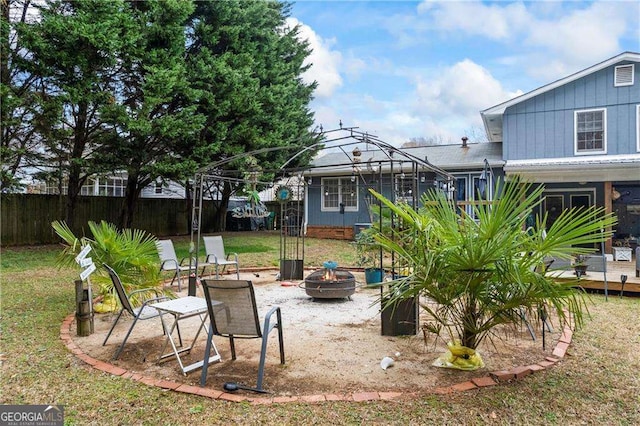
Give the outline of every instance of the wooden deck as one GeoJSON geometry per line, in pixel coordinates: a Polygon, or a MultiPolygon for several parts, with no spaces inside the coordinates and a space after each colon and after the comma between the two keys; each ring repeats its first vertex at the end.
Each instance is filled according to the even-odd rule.
{"type": "MultiPolygon", "coordinates": [[[[632,261],[611,261],[607,262],[607,270],[606,274],[607,284],[607,289],[610,294],[619,294],[622,288],[621,279],[621,275],[626,275],[627,279],[623,291],[623,295],[634,296],[640,296],[640,277],[636,277],[635,263],[635,259],[632,261]]],[[[587,270],[587,274],[581,277],[579,281],[579,285],[587,290],[592,290],[605,291],[605,274],[602,272],[594,272],[587,270]]],[[[571,279],[575,280],[575,272],[573,270],[563,272],[559,274],[559,279],[571,279]]]]}

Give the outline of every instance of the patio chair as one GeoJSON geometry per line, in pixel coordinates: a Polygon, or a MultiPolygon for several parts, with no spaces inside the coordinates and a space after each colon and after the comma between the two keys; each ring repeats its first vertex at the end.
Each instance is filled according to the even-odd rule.
{"type": "MultiPolygon", "coordinates": [[[[202,285],[209,312],[210,328],[204,358],[208,359],[212,342],[213,334],[229,338],[232,357],[232,361],[236,359],[235,344],[235,339],[262,339],[262,344],[258,369],[257,384],[255,388],[248,387],[231,383],[225,383],[225,390],[245,389],[257,392],[266,393],[267,391],[263,389],[263,382],[268,336],[274,328],[278,329],[280,360],[281,365],[285,363],[281,311],[279,307],[272,307],[266,315],[262,329],[259,320],[253,285],[251,281],[243,280],[218,280],[202,279],[202,285]],[[223,302],[213,306],[212,301],[223,302]],[[275,323],[273,317],[275,313],[275,323]]],[[[203,364],[200,385],[205,386],[207,375],[207,363],[203,364]]]]}
{"type": "Polygon", "coordinates": [[[174,246],[172,240],[156,240],[156,245],[159,255],[161,263],[160,267],[160,271],[173,271],[174,273],[170,284],[171,286],[177,277],[178,283],[178,291],[181,291],[181,278],[180,273],[185,271],[189,274],[193,271],[195,271],[195,259],[191,259],[193,266],[183,264],[187,258],[180,259],[182,261],[178,261],[174,246]]]}
{"type": "MultiPolygon", "coordinates": [[[[129,313],[134,318],[124,339],[112,358],[114,360],[118,359],[132,331],[138,320],[143,320],[152,319],[160,316],[159,311],[147,305],[160,301],[168,300],[168,296],[163,296],[155,289],[148,288],[136,290],[127,294],[119,277],[115,271],[106,264],[102,264],[108,272],[121,305],[121,309],[111,327],[103,343],[103,347],[107,342],[119,320],[125,311],[129,313]],[[152,298],[144,300],[141,306],[134,308],[131,300],[131,296],[143,292],[152,292],[157,296],[152,298]]],[[[180,343],[182,341],[179,328],[178,332],[180,343]]],[[[163,332],[164,335],[164,328],[162,328],[163,332]]]]}
{"type": "Polygon", "coordinates": [[[204,271],[207,266],[213,265],[215,269],[215,278],[219,279],[219,267],[222,266],[222,272],[229,265],[235,265],[237,278],[239,281],[239,266],[237,253],[226,254],[223,241],[222,236],[204,236],[203,238],[205,247],[206,257],[203,267],[202,275],[204,275],[204,271]],[[230,255],[233,255],[233,260],[229,260],[230,255]]]}

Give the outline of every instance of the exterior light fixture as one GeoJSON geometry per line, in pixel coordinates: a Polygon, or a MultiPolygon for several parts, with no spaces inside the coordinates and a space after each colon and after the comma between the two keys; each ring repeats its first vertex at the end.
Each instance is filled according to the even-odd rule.
{"type": "Polygon", "coordinates": [[[482,198],[486,198],[487,187],[488,187],[490,177],[492,173],[491,167],[486,159],[484,159],[484,167],[482,172],[479,178],[478,185],[478,190],[482,198]]]}

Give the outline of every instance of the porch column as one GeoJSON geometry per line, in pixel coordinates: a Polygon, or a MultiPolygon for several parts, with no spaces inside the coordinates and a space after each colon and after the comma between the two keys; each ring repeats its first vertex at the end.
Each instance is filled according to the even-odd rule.
{"type": "MultiPolygon", "coordinates": [[[[612,190],[612,181],[604,181],[604,209],[607,214],[612,212],[612,196],[611,198],[612,190]]],[[[612,253],[612,238],[608,238],[605,242],[605,253],[612,253]]],[[[610,232],[611,227],[610,227],[605,230],[610,232]]]]}

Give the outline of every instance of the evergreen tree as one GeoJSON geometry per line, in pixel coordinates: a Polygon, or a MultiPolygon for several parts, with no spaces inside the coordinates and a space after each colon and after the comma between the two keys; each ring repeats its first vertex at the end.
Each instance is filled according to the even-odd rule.
{"type": "Polygon", "coordinates": [[[190,88],[185,65],[185,43],[184,28],[186,20],[193,11],[192,3],[179,0],[164,0],[155,2],[131,2],[130,13],[135,24],[131,31],[136,35],[134,43],[120,57],[121,66],[117,74],[117,94],[115,102],[109,108],[108,120],[118,129],[112,138],[110,156],[114,163],[127,172],[127,184],[120,216],[120,226],[129,227],[133,226],[135,206],[143,188],[156,180],[163,179],[180,180],[187,174],[192,174],[197,166],[182,154],[192,146],[197,134],[202,127],[205,118],[196,111],[197,90],[190,88]]]}
{"type": "Polygon", "coordinates": [[[111,164],[106,162],[105,147],[114,130],[103,121],[102,113],[105,107],[114,102],[115,77],[120,53],[130,42],[132,36],[130,15],[124,2],[120,0],[105,1],[97,0],[75,0],[71,1],[48,1],[35,3],[31,5],[40,18],[36,22],[23,24],[17,27],[22,47],[26,50],[24,71],[38,77],[41,84],[42,110],[48,113],[45,120],[41,120],[43,139],[42,149],[52,168],[60,167],[67,179],[66,212],[66,222],[72,229],[76,202],[82,186],[90,176],[111,170],[111,164]]]}
{"type": "Polygon", "coordinates": [[[38,120],[46,120],[47,114],[43,114],[42,105],[43,94],[38,76],[24,70],[24,52],[15,27],[33,19],[29,14],[29,1],[12,0],[0,3],[1,16],[0,21],[0,67],[0,117],[2,122],[0,152],[2,166],[0,170],[0,191],[7,192],[22,189],[20,178],[25,175],[25,168],[37,164],[39,158],[38,147],[41,137],[37,130],[38,120]]]}
{"type": "MultiPolygon", "coordinates": [[[[303,83],[301,75],[308,67],[302,64],[310,52],[307,41],[298,40],[298,28],[287,28],[285,19],[289,16],[290,6],[282,2],[252,1],[227,1],[223,2],[198,2],[187,32],[187,59],[192,75],[192,84],[202,92],[198,107],[207,119],[191,158],[202,166],[246,152],[292,144],[299,148],[317,142],[309,130],[313,122],[313,116],[308,106],[316,85],[303,83]]],[[[292,151],[278,150],[232,162],[223,167],[245,172],[253,160],[265,171],[278,167],[291,157],[292,151]]],[[[216,230],[224,230],[225,209],[234,188],[228,183],[220,186],[222,190],[216,230]]],[[[299,158],[300,163],[309,160],[308,155],[299,158]]],[[[273,178],[272,174],[261,179],[273,178]]]]}

